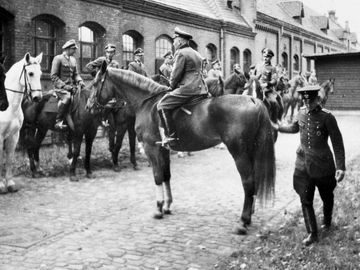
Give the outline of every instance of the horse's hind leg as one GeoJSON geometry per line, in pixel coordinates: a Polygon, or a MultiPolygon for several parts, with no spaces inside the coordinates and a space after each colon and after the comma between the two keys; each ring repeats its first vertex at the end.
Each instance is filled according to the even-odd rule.
{"type": "Polygon", "coordinates": [[[170,213],[170,206],[172,202],[172,197],[170,183],[170,154],[169,150],[159,146],[150,145],[146,143],[144,144],[145,152],[152,167],[153,171],[154,178],[156,186],[156,209],[153,215],[154,218],[159,219],[163,217],[164,211],[168,214],[170,213]],[[164,187],[165,185],[166,197],[166,202],[165,207],[163,210],[164,202],[164,187]]]}
{"type": "Polygon", "coordinates": [[[94,128],[92,128],[90,132],[86,132],[85,135],[85,141],[86,145],[85,152],[85,160],[84,165],[86,172],[86,177],[88,178],[92,178],[92,174],[90,162],[93,143],[94,140],[96,135],[97,129],[95,126],[94,128]]]}
{"type": "Polygon", "coordinates": [[[44,139],[46,135],[47,130],[39,129],[37,129],[34,139],[34,145],[32,151],[34,152],[32,153],[35,167],[35,171],[33,171],[33,177],[44,175],[42,169],[40,165],[40,159],[39,155],[41,144],[44,139]]]}
{"type": "Polygon", "coordinates": [[[244,202],[242,214],[241,219],[242,224],[235,227],[234,232],[237,234],[247,234],[247,226],[251,224],[251,216],[254,210],[254,205],[255,185],[253,173],[253,166],[250,158],[247,153],[237,153],[239,154],[233,155],[236,165],[237,169],[240,174],[243,186],[244,192],[244,202]]]}
{"type": "Polygon", "coordinates": [[[19,137],[19,132],[16,132],[13,136],[6,139],[5,142],[5,150],[6,160],[5,165],[6,167],[5,180],[7,183],[7,190],[10,192],[14,192],[18,191],[18,187],[15,183],[12,178],[13,176],[13,166],[15,150],[19,137]]]}
{"type": "Polygon", "coordinates": [[[136,134],[134,126],[135,124],[135,119],[128,119],[127,128],[129,141],[130,151],[130,160],[133,165],[134,170],[138,169],[135,153],[136,151],[136,134]]]}
{"type": "Polygon", "coordinates": [[[80,151],[82,140],[82,136],[74,136],[74,145],[73,158],[70,167],[70,181],[79,181],[79,179],[76,174],[76,167],[78,159],[79,153],[80,155],[80,151]]]}

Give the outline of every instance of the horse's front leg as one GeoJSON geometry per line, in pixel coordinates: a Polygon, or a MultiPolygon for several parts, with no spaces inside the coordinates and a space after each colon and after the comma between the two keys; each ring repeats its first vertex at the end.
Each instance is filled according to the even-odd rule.
{"type": "Polygon", "coordinates": [[[90,132],[86,132],[85,137],[86,148],[85,151],[85,160],[84,167],[86,171],[86,177],[89,178],[93,178],[91,168],[90,162],[91,158],[91,154],[92,150],[93,142],[95,138],[97,130],[97,127],[93,127],[90,132]]]}
{"type": "Polygon", "coordinates": [[[76,167],[81,148],[82,136],[75,136],[73,141],[74,143],[74,148],[72,161],[70,167],[70,181],[74,181],[76,182],[80,180],[76,174],[76,167]]]}
{"type": "Polygon", "coordinates": [[[18,191],[19,188],[12,178],[13,176],[13,164],[16,145],[18,141],[19,137],[19,131],[5,141],[5,151],[6,159],[5,164],[6,168],[5,179],[6,185],[8,192],[14,192],[18,191]]]}
{"type": "Polygon", "coordinates": [[[172,202],[172,197],[170,183],[170,154],[169,150],[159,146],[150,145],[146,142],[144,145],[145,152],[152,167],[156,188],[156,209],[153,217],[157,219],[161,219],[164,213],[169,214],[170,212],[170,206],[172,202]],[[166,196],[165,209],[164,207],[164,188],[165,186],[166,196]]]}
{"type": "Polygon", "coordinates": [[[136,134],[134,124],[135,126],[135,118],[134,120],[130,120],[128,119],[127,127],[128,135],[130,150],[130,160],[133,165],[133,167],[136,171],[138,168],[135,152],[136,152],[136,134]]]}
{"type": "Polygon", "coordinates": [[[33,158],[35,166],[35,176],[44,176],[43,171],[40,165],[40,159],[39,155],[41,144],[44,139],[46,135],[47,130],[39,129],[38,129],[35,136],[35,142],[32,150],[33,152],[33,158]]]}

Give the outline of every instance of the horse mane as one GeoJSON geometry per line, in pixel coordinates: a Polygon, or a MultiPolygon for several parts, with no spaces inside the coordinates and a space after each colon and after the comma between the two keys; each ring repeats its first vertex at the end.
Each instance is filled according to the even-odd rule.
{"type": "Polygon", "coordinates": [[[160,84],[156,82],[151,79],[132,71],[119,69],[112,68],[108,68],[109,72],[110,71],[117,76],[121,78],[124,83],[143,91],[145,91],[152,95],[156,95],[160,93],[164,92],[168,90],[168,87],[160,84]]]}

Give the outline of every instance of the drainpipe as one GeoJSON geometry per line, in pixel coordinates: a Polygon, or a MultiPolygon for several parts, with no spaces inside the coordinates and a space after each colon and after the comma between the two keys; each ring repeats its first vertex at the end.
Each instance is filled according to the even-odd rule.
{"type": "Polygon", "coordinates": [[[220,32],[220,59],[222,64],[223,72],[224,77],[226,77],[226,73],[225,56],[225,48],[224,27],[223,23],[221,23],[220,32]]]}

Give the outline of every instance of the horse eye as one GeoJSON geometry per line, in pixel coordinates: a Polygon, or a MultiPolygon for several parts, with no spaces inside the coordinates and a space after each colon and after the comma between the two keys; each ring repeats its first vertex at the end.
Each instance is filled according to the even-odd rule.
{"type": "Polygon", "coordinates": [[[33,76],[35,74],[33,72],[29,72],[29,76],[33,76]]]}

